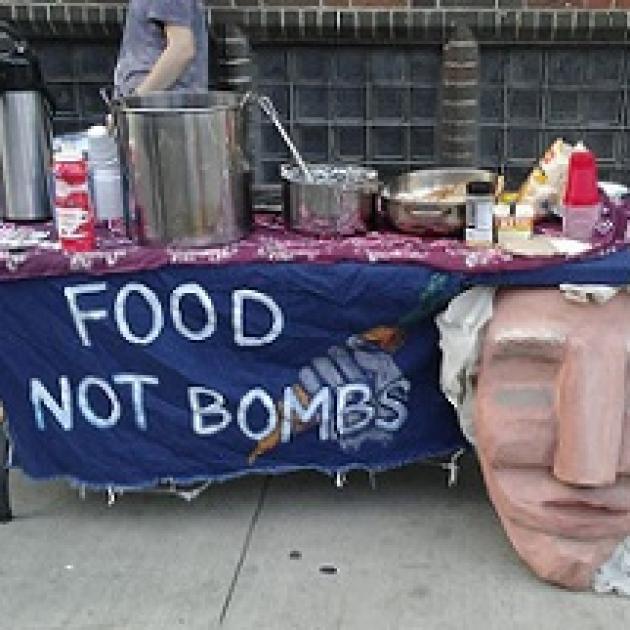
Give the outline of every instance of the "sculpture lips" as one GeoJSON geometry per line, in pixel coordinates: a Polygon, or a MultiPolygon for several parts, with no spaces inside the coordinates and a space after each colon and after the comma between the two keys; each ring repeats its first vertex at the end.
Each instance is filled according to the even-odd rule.
{"type": "Polygon", "coordinates": [[[625,507],[610,505],[581,500],[564,499],[566,500],[557,500],[543,501],[543,506],[550,508],[558,508],[564,510],[574,510],[577,512],[596,512],[603,515],[620,516],[628,514],[629,508],[625,507]]]}
{"type": "Polygon", "coordinates": [[[621,475],[615,485],[604,488],[569,488],[556,480],[544,469],[512,469],[497,470],[489,487],[493,500],[502,506],[503,516],[521,527],[567,538],[580,538],[587,540],[617,537],[630,531],[630,478],[621,475]]]}

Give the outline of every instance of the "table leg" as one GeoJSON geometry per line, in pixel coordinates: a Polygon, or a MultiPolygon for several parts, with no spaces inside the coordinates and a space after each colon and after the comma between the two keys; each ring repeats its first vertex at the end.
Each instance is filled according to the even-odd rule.
{"type": "Polygon", "coordinates": [[[9,470],[7,466],[8,462],[9,448],[9,443],[4,424],[0,422],[0,523],[9,523],[13,518],[10,505],[9,488],[9,470]]]}

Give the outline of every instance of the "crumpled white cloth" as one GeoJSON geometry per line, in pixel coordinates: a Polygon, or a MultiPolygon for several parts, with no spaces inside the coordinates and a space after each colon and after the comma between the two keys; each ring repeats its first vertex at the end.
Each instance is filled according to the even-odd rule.
{"type": "MultiPolygon", "coordinates": [[[[496,289],[488,287],[475,287],[454,298],[445,310],[437,316],[435,320],[440,333],[440,347],[442,351],[440,382],[442,391],[456,410],[462,432],[471,443],[475,444],[473,420],[476,378],[486,327],[493,314],[493,305],[496,289]]],[[[615,550],[611,558],[594,573],[592,584],[593,590],[599,593],[613,593],[630,597],[630,535],[615,550]]],[[[604,303],[611,299],[621,290],[630,290],[630,287],[621,288],[602,285],[582,285],[564,284],[559,287],[567,299],[582,303],[604,303]]]]}
{"type": "Polygon", "coordinates": [[[611,558],[597,570],[593,578],[592,587],[595,592],[600,593],[615,593],[626,597],[630,597],[630,536],[629,536],[617,546],[611,558]]]}
{"type": "Polygon", "coordinates": [[[624,288],[604,285],[578,285],[566,283],[560,285],[559,288],[567,299],[571,301],[583,303],[592,302],[602,304],[613,298],[620,291],[624,288]]]}
{"type": "Polygon", "coordinates": [[[442,390],[457,412],[461,429],[468,440],[474,444],[474,432],[473,421],[475,382],[485,326],[492,317],[495,289],[490,287],[475,287],[459,295],[451,301],[446,309],[436,317],[436,323],[440,333],[440,347],[442,351],[440,382],[442,390]]]}

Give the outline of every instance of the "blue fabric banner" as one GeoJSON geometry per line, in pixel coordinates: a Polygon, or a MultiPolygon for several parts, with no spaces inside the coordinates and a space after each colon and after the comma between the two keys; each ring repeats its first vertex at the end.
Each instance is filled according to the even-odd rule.
{"type": "Polygon", "coordinates": [[[168,478],[180,482],[309,468],[332,473],[357,468],[377,470],[451,453],[465,445],[452,409],[439,390],[439,350],[432,316],[461,290],[461,278],[414,266],[342,264],[326,265],[275,264],[207,268],[175,267],[131,275],[79,276],[1,284],[3,310],[0,316],[0,395],[7,410],[15,463],[33,478],[65,477],[93,486],[142,487],[168,478]]]}

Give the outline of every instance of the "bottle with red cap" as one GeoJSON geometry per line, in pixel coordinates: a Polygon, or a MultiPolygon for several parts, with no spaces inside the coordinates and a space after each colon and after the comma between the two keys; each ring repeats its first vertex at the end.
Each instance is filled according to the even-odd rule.
{"type": "Polygon", "coordinates": [[[598,187],[598,177],[596,160],[594,154],[579,143],[569,157],[567,182],[563,202],[563,232],[565,236],[578,240],[590,241],[593,235],[593,231],[600,217],[601,211],[601,205],[598,187]]]}
{"type": "Polygon", "coordinates": [[[84,252],[94,250],[96,242],[95,233],[95,217],[89,194],[87,160],[79,153],[61,153],[55,156],[54,163],[55,189],[55,219],[59,240],[64,251],[71,252],[84,252]]]}

